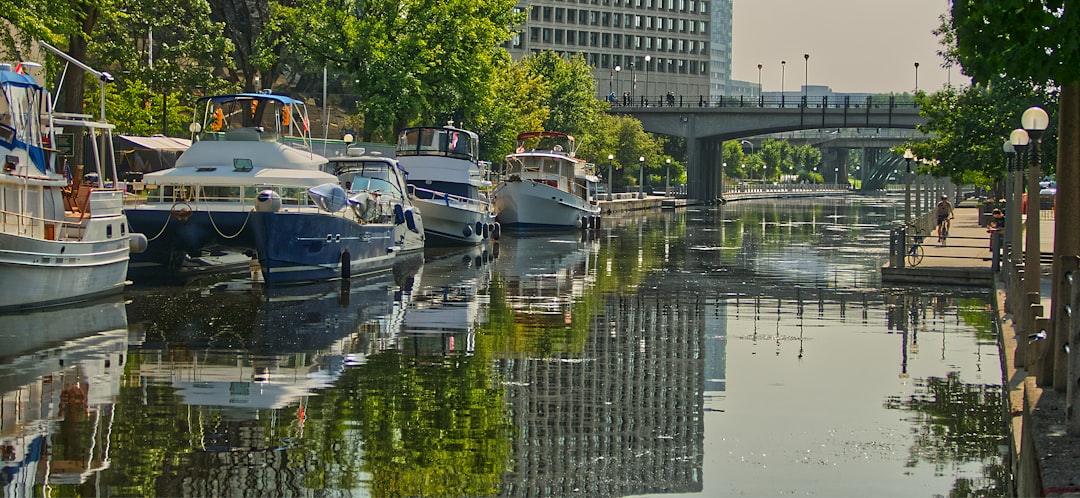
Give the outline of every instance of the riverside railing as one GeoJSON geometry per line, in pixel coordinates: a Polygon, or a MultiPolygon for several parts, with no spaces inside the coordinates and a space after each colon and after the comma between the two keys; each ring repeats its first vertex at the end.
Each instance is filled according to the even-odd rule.
{"type": "Polygon", "coordinates": [[[724,96],[714,97],[701,96],[661,95],[652,96],[643,95],[625,102],[621,98],[610,103],[612,108],[638,107],[695,107],[706,108],[710,107],[727,108],[786,108],[795,109],[799,108],[838,109],[898,109],[903,108],[918,109],[918,105],[913,96],[881,95],[855,96],[827,96],[815,97],[803,96],[791,97],[787,96],[769,97],[724,96]]]}

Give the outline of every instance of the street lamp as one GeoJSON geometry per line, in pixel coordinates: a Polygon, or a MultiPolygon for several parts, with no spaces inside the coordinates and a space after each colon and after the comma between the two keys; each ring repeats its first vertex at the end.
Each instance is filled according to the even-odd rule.
{"type": "Polygon", "coordinates": [[[1047,113],[1039,107],[1031,107],[1024,111],[1021,118],[1022,126],[1033,142],[1033,148],[1030,154],[1030,166],[1028,180],[1028,186],[1029,190],[1027,208],[1026,236],[1025,267],[1025,275],[1030,277],[1025,279],[1027,293],[1040,292],[1040,239],[1039,220],[1041,196],[1039,190],[1039,181],[1041,176],[1040,165],[1040,152],[1041,136],[1048,126],[1049,122],[1047,113]]]}
{"type": "Polygon", "coordinates": [[[782,68],[781,89],[781,107],[784,107],[784,85],[785,77],[786,61],[782,60],[781,63],[782,68]]]}
{"type": "Polygon", "coordinates": [[[905,223],[911,222],[911,194],[910,190],[911,184],[911,161],[915,157],[910,149],[906,149],[903,156],[906,163],[905,188],[905,223]]]}
{"type": "Polygon", "coordinates": [[[918,74],[919,62],[914,62],[915,85],[915,94],[919,93],[918,92],[918,74]]]}
{"type": "Polygon", "coordinates": [[[762,85],[761,78],[761,72],[764,64],[757,64],[758,74],[758,79],[757,84],[758,82],[759,103],[759,107],[763,107],[764,103],[764,98],[762,85]]]}
{"type": "MultiPolygon", "coordinates": [[[[616,90],[619,94],[620,98],[622,98],[622,96],[619,78],[619,74],[622,69],[620,65],[615,65],[615,74],[616,90]]],[[[623,99],[624,104],[625,106],[625,99],[623,99]]]]}
{"type": "MultiPolygon", "coordinates": [[[[1020,208],[1022,193],[1022,174],[1019,167],[1022,160],[1022,154],[1026,149],[1030,141],[1029,133],[1021,128],[1013,130],[1010,134],[1010,143],[1017,155],[1016,166],[1016,174],[1013,187],[1014,191],[1013,208],[1008,210],[1010,218],[1007,222],[1007,229],[1009,223],[1013,223],[1014,230],[1008,230],[1010,241],[1018,254],[1023,255],[1024,252],[1021,246],[1020,233],[1021,222],[1020,221],[1020,208]]],[[[1025,273],[1027,271],[1025,258],[1025,273]]],[[[1014,269],[1015,265],[1019,261],[1014,261],[1014,269]]]]}
{"type": "Polygon", "coordinates": [[[613,192],[614,163],[614,154],[608,154],[609,166],[609,174],[608,191],[607,200],[612,200],[613,192]]]}
{"type": "Polygon", "coordinates": [[[650,54],[644,56],[645,66],[645,88],[644,97],[646,100],[649,98],[648,93],[648,75],[651,58],[650,54]]]}
{"type": "Polygon", "coordinates": [[[636,77],[634,72],[635,68],[635,64],[632,60],[630,63],[631,77],[631,88],[630,93],[632,97],[635,93],[636,89],[636,77]]]}
{"type": "Polygon", "coordinates": [[[643,167],[645,158],[643,156],[639,156],[639,181],[638,179],[639,187],[639,192],[638,199],[644,199],[643,182],[644,177],[643,174],[643,167]]]}
{"type": "Polygon", "coordinates": [[[665,197],[669,196],[670,190],[670,171],[671,159],[667,157],[666,162],[666,170],[665,193],[665,197]]]}
{"type": "MultiPolygon", "coordinates": [[[[1006,184],[1005,195],[1007,208],[1006,211],[1007,220],[1006,227],[1013,223],[1014,211],[1019,215],[1019,210],[1012,207],[1020,205],[1013,196],[1014,190],[1013,186],[1014,178],[1014,158],[1016,151],[1010,140],[1005,140],[1003,144],[1002,149],[1006,157],[1006,184]]],[[[1004,250],[1004,256],[1008,257],[1009,261],[1013,261],[1015,246],[1012,246],[1012,238],[1011,233],[1006,233],[1009,235],[1009,239],[1004,250]]],[[[1015,232],[1019,232],[1019,220],[1016,225],[1012,225],[1015,232]]]]}
{"type": "Polygon", "coordinates": [[[804,107],[806,103],[805,101],[808,95],[808,60],[810,56],[807,52],[804,55],[804,88],[803,86],[804,92],[804,107]]]}

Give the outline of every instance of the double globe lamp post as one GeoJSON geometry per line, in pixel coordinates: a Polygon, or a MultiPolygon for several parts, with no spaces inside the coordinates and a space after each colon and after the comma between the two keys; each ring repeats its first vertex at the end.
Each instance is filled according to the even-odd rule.
{"type": "MultiPolygon", "coordinates": [[[[1012,131],[1010,135],[1010,143],[1018,156],[1031,144],[1033,149],[1029,152],[1030,164],[1028,172],[1028,196],[1026,204],[1026,221],[1024,225],[1026,236],[1023,246],[1027,248],[1024,252],[1024,291],[1030,293],[1038,293],[1040,289],[1040,222],[1040,206],[1039,181],[1041,177],[1040,164],[1040,154],[1041,136],[1048,126],[1049,120],[1047,113],[1039,107],[1031,107],[1024,112],[1021,118],[1022,127],[1012,131]]],[[[1013,212],[1022,202],[1019,198],[1019,177],[1013,184],[1014,189],[1013,212]]],[[[1012,230],[1010,240],[1014,241],[1014,249],[1019,249],[1019,237],[1018,230],[1012,230]]],[[[1016,221],[1015,227],[1019,228],[1018,211],[1010,219],[1016,221]]]]}

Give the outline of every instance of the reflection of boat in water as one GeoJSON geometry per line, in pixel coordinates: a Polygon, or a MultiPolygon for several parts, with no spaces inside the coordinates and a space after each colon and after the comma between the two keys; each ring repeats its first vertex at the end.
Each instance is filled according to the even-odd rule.
{"type": "Polygon", "coordinates": [[[109,466],[110,438],[115,399],[118,394],[126,356],[128,333],[124,303],[117,298],[68,308],[0,316],[0,341],[9,346],[0,355],[0,486],[4,496],[31,496],[36,486],[83,483],[109,466]]]}
{"type": "Polygon", "coordinates": [[[428,250],[423,275],[412,291],[408,307],[403,316],[402,334],[398,348],[405,353],[417,356],[471,354],[475,347],[475,336],[478,323],[483,320],[486,301],[485,292],[490,281],[494,252],[486,245],[479,245],[453,250],[428,250]]]}
{"type": "Polygon", "coordinates": [[[563,319],[570,321],[570,308],[575,299],[582,297],[594,278],[593,258],[598,250],[598,242],[587,237],[588,232],[583,232],[581,236],[563,236],[541,235],[506,237],[500,242],[501,248],[495,267],[506,283],[506,300],[516,313],[536,316],[547,315],[557,315],[563,319]]]}
{"type": "Polygon", "coordinates": [[[398,292],[398,282],[408,282],[418,265],[401,269],[400,273],[385,272],[369,278],[265,288],[242,281],[221,284],[208,289],[186,290],[190,298],[159,299],[152,303],[132,303],[144,316],[133,313],[133,323],[139,323],[148,333],[132,354],[142,355],[138,375],[154,381],[173,385],[185,405],[216,407],[227,410],[234,418],[244,420],[257,416],[256,410],[281,409],[299,402],[314,392],[331,386],[348,364],[362,362],[387,336],[396,336],[396,332],[390,329],[398,292]],[[204,322],[205,317],[221,317],[232,314],[234,321],[204,322]],[[187,309],[193,305],[199,308],[199,318],[187,319],[187,309]],[[176,308],[162,308],[162,303],[175,303],[176,308]]]}

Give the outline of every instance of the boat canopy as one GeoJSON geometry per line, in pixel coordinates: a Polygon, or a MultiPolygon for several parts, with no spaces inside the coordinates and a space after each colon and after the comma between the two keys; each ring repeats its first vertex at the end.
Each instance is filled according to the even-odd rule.
{"type": "Polygon", "coordinates": [[[288,96],[266,93],[243,93],[239,94],[232,94],[203,97],[197,100],[199,102],[208,101],[217,104],[240,100],[250,100],[254,99],[265,100],[273,100],[285,105],[293,104],[300,105],[304,104],[303,102],[292,98],[288,96]]]}

